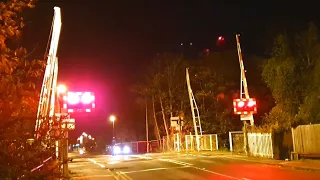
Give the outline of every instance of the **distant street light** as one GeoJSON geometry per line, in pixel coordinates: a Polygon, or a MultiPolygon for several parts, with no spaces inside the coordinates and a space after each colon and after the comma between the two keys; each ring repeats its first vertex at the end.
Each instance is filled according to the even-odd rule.
{"type": "Polygon", "coordinates": [[[61,84],[62,85],[58,85],[57,90],[58,95],[59,94],[63,94],[67,92],[67,87],[66,86],[61,84]]]}
{"type": "Polygon", "coordinates": [[[110,121],[114,122],[116,119],[117,118],[113,115],[112,114],[109,118],[110,121]]]}
{"type": "Polygon", "coordinates": [[[112,122],[113,126],[113,139],[115,136],[114,123],[116,119],[117,118],[113,115],[112,114],[109,118],[109,120],[112,122]]]}

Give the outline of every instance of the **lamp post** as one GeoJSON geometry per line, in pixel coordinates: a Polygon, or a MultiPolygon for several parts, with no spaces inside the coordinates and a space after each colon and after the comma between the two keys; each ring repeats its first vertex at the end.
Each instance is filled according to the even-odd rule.
{"type": "MultiPolygon", "coordinates": [[[[59,85],[58,85],[56,90],[57,92],[57,101],[58,101],[57,105],[58,109],[56,109],[57,111],[60,115],[59,114],[60,119],[60,123],[61,123],[61,119],[62,115],[61,117],[62,109],[62,97],[67,91],[67,87],[65,85],[61,84],[59,85]]],[[[63,160],[63,149],[62,149],[64,141],[60,139],[57,141],[56,142],[56,154],[57,158],[59,158],[62,162],[63,160]]],[[[61,131],[61,129],[62,124],[60,124],[59,130],[61,131]]],[[[63,132],[59,132],[61,133],[63,132]]]]}
{"type": "MultiPolygon", "coordinates": [[[[59,150],[59,145],[60,147],[61,152],[60,155],[61,155],[60,160],[62,160],[63,164],[63,172],[64,176],[68,177],[69,176],[68,167],[68,131],[67,121],[66,120],[63,131],[64,131],[64,136],[62,140],[56,142],[57,146],[57,150],[59,150]]],[[[57,86],[58,104],[59,108],[58,110],[60,115],[60,119],[59,119],[61,124],[60,124],[62,127],[62,124],[66,117],[65,117],[61,115],[62,111],[62,106],[61,99],[62,101],[61,95],[63,95],[67,92],[67,88],[66,86],[61,84],[57,86]]],[[[59,152],[56,153],[59,154],[59,152]]]]}
{"type": "Polygon", "coordinates": [[[117,118],[113,115],[112,114],[109,118],[109,120],[112,122],[113,126],[113,139],[115,136],[114,123],[116,119],[117,118]]]}

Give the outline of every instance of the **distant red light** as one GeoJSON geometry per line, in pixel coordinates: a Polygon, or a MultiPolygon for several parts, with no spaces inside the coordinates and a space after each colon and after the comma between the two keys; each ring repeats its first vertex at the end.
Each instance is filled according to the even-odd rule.
{"type": "Polygon", "coordinates": [[[218,39],[220,41],[224,41],[224,37],[223,36],[219,36],[218,39]]]}
{"type": "Polygon", "coordinates": [[[205,52],[208,53],[211,51],[209,49],[205,49],[205,52]]]}

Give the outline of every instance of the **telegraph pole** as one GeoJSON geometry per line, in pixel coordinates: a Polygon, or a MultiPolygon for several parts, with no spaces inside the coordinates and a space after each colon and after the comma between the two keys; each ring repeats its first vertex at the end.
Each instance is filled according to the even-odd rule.
{"type": "Polygon", "coordinates": [[[145,114],[146,118],[145,116],[146,120],[146,139],[147,153],[149,153],[149,138],[148,123],[148,108],[147,97],[146,100],[146,105],[145,112],[146,110],[145,114]]]}

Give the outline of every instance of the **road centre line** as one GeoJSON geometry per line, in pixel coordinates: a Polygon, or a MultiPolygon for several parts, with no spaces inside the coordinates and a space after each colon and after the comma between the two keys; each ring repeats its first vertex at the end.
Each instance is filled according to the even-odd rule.
{"type": "Polygon", "coordinates": [[[121,180],[118,176],[113,173],[110,169],[107,169],[107,170],[113,178],[117,180],[121,180]]]}
{"type": "MultiPolygon", "coordinates": [[[[101,168],[107,168],[102,164],[101,164],[96,161],[92,159],[88,158],[88,160],[95,164],[99,165],[101,168]]],[[[112,173],[110,169],[107,169],[107,171],[111,174],[109,176],[113,177],[117,180],[122,180],[120,179],[113,173],[112,173]]],[[[130,178],[129,180],[131,180],[130,178]]]]}
{"type": "Polygon", "coordinates": [[[122,179],[127,180],[134,180],[131,178],[123,172],[121,171],[116,173],[118,174],[118,178],[120,178],[122,180],[122,179]]]}

